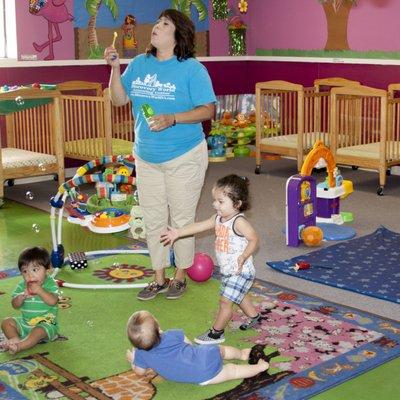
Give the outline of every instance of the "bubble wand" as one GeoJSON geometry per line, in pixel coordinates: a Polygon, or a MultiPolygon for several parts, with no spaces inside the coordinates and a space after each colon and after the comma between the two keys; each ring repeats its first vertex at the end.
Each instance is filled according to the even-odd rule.
{"type": "Polygon", "coordinates": [[[111,47],[113,47],[115,50],[115,44],[117,36],[118,38],[118,33],[115,31],[114,30],[113,37],[113,41],[111,47]]]}
{"type": "MultiPolygon", "coordinates": [[[[111,47],[115,49],[115,44],[117,36],[118,38],[118,33],[115,31],[114,30],[113,37],[113,41],[111,47]]],[[[118,57],[115,55],[110,58],[113,60],[114,60],[118,57]]]]}

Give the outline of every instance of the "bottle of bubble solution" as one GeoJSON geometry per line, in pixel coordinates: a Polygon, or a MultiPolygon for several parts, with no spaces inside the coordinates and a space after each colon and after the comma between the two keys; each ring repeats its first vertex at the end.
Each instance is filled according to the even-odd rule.
{"type": "Polygon", "coordinates": [[[150,123],[149,119],[152,118],[155,114],[155,113],[151,106],[147,104],[143,104],[141,107],[141,109],[142,113],[148,124],[150,127],[150,123]]]}

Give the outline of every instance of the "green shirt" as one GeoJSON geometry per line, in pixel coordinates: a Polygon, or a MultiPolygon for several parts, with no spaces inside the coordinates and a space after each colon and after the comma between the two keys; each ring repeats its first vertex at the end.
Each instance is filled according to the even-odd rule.
{"type": "MultiPolygon", "coordinates": [[[[58,305],[49,305],[43,301],[43,299],[38,295],[26,297],[20,309],[23,320],[29,325],[34,326],[41,322],[47,322],[53,324],[57,324],[58,305]]],[[[55,280],[51,277],[47,276],[42,286],[44,290],[55,295],[59,296],[59,289],[55,280]]],[[[24,293],[27,289],[25,281],[21,281],[17,286],[12,294],[12,299],[24,293]]]]}

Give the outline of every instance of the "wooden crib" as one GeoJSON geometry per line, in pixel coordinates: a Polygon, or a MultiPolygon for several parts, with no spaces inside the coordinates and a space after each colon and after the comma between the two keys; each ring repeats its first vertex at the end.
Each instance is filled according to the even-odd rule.
{"type": "Polygon", "coordinates": [[[275,81],[261,82],[256,84],[256,166],[255,173],[259,175],[261,166],[261,154],[266,152],[296,158],[298,162],[298,168],[301,169],[302,157],[302,141],[304,129],[304,89],[302,85],[292,83],[284,81],[277,80],[275,81]]]}
{"type": "Polygon", "coordinates": [[[379,183],[377,194],[382,196],[384,186],[386,182],[386,171],[392,166],[400,163],[400,153],[399,104],[398,100],[389,98],[386,91],[359,85],[351,87],[334,88],[331,92],[331,148],[337,163],[355,167],[362,167],[379,171],[379,183]]]}
{"type": "Polygon", "coordinates": [[[62,94],[79,95],[102,96],[103,89],[102,88],[102,84],[98,82],[92,82],[86,81],[74,80],[72,81],[68,81],[62,82],[57,84],[57,90],[61,92],[62,94]]]}
{"type": "Polygon", "coordinates": [[[131,154],[132,152],[134,140],[134,119],[132,113],[132,105],[130,101],[126,104],[122,106],[115,106],[111,104],[109,88],[105,88],[103,95],[110,104],[111,112],[111,122],[113,150],[114,154],[131,154]]]}
{"type": "Polygon", "coordinates": [[[131,115],[130,103],[122,107],[116,107],[111,104],[108,88],[103,92],[100,83],[77,81],[60,83],[58,86],[62,92],[63,128],[65,147],[65,156],[70,158],[86,160],[91,160],[105,155],[122,154],[131,154],[134,136],[133,129],[133,119],[131,115]]]}
{"type": "Polygon", "coordinates": [[[316,79],[312,88],[304,88],[304,124],[303,145],[303,149],[306,154],[310,151],[317,140],[321,140],[325,146],[330,147],[330,141],[329,137],[330,127],[330,92],[333,87],[340,87],[359,86],[360,82],[339,77],[330,77],[328,78],[316,79]]]}
{"type": "Polygon", "coordinates": [[[334,87],[359,85],[359,82],[335,77],[315,80],[313,88],[305,88],[301,85],[283,81],[274,81],[257,83],[256,88],[256,173],[260,173],[261,161],[261,153],[266,152],[296,158],[299,171],[303,162],[304,156],[310,151],[317,140],[321,140],[325,145],[329,147],[330,109],[330,89],[334,87]]]}
{"type": "Polygon", "coordinates": [[[5,127],[5,134],[1,134],[0,149],[0,198],[4,197],[4,188],[3,184],[6,179],[11,187],[15,179],[53,174],[57,176],[60,183],[64,182],[64,161],[61,116],[60,92],[55,90],[25,89],[0,93],[0,102],[1,126],[5,127]]]}

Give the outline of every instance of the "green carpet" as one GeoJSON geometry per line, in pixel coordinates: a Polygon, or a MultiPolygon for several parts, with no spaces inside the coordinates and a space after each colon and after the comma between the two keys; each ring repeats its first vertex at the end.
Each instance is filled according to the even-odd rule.
{"type": "MultiPolygon", "coordinates": [[[[62,288],[64,302],[71,307],[59,310],[60,333],[69,339],[41,345],[13,356],[0,352],[0,363],[14,358],[18,359],[33,353],[48,353],[47,358],[75,375],[80,377],[87,376],[90,381],[96,380],[129,370],[129,365],[125,360],[125,351],[130,347],[125,332],[126,322],[131,313],[142,308],[152,312],[158,319],[162,328],[182,327],[188,337],[192,339],[211,325],[212,310],[216,309],[218,302],[219,281],[211,280],[203,284],[191,284],[184,301],[169,301],[162,297],[146,303],[140,302],[136,299],[136,290],[119,290],[93,291],[62,288]],[[188,314],[188,304],[190,304],[190,311],[188,314]]],[[[205,387],[161,381],[157,386],[156,399],[169,400],[188,398],[187,394],[190,390],[190,399],[203,399],[232,388],[237,385],[240,381],[205,387]]],[[[15,315],[16,311],[11,308],[9,294],[20,278],[16,277],[2,281],[2,291],[6,293],[0,297],[0,306],[2,316],[15,315]]],[[[252,334],[236,330],[231,332],[228,330],[229,344],[244,348],[243,338],[252,334]]],[[[22,395],[31,398],[45,399],[39,393],[29,395],[25,390],[22,395]]],[[[91,281],[101,283],[105,281],[92,277],[91,281]]],[[[8,385],[6,377],[0,377],[8,385]]],[[[141,264],[137,258],[134,263],[141,264]]]]}
{"type": "MultiPolygon", "coordinates": [[[[50,228],[50,221],[49,214],[43,211],[29,207],[19,203],[7,200],[4,205],[0,210],[0,270],[16,267],[18,255],[22,249],[28,246],[43,246],[49,250],[52,248],[50,228]]],[[[85,251],[116,248],[116,247],[129,244],[129,240],[116,234],[104,235],[94,233],[77,225],[69,223],[64,219],[62,236],[62,240],[66,253],[74,251],[85,251]]]]}
{"type": "Polygon", "coordinates": [[[399,391],[398,380],[400,372],[400,358],[388,362],[379,367],[365,373],[356,378],[346,382],[332,389],[313,397],[313,400],[337,400],[341,399],[364,400],[378,400],[376,399],[393,400],[399,398],[399,391]]]}
{"type": "MultiPolygon", "coordinates": [[[[61,333],[68,337],[67,341],[39,345],[35,348],[13,357],[0,352],[0,362],[36,353],[49,353],[46,357],[79,377],[87,376],[91,381],[129,370],[129,366],[125,360],[125,351],[130,346],[125,336],[125,326],[128,316],[136,310],[144,308],[155,314],[163,329],[182,327],[191,339],[211,325],[213,311],[217,308],[219,282],[212,280],[202,284],[190,283],[190,289],[185,296],[185,301],[168,301],[163,298],[158,298],[153,301],[142,303],[136,300],[136,290],[89,291],[63,288],[63,296],[68,308],[60,310],[61,333]]],[[[12,201],[8,201],[0,210],[0,270],[15,267],[18,254],[26,246],[41,245],[51,249],[49,214],[12,201]],[[35,223],[40,229],[31,229],[35,223]]],[[[348,399],[393,399],[397,397],[396,381],[400,373],[400,359],[382,365],[333,389],[320,394],[314,398],[319,400],[348,399]]],[[[67,252],[81,250],[95,250],[116,247],[129,244],[129,241],[117,235],[98,235],[82,228],[65,222],[63,228],[63,243],[67,252]]],[[[203,399],[234,387],[238,381],[207,387],[199,387],[195,385],[175,384],[171,382],[162,381],[156,383],[157,393],[155,398],[165,400],[174,399],[203,399]]],[[[118,255],[105,258],[101,261],[95,261],[91,268],[106,270],[108,266],[115,264],[139,265],[146,268],[150,265],[147,257],[140,255],[135,257],[118,255]]],[[[0,281],[0,300],[0,318],[16,313],[11,307],[9,293],[20,278],[11,278],[0,281]]],[[[62,271],[59,277],[69,281],[92,283],[105,283],[104,279],[92,275],[91,270],[72,272],[67,269],[62,271]]],[[[228,344],[243,347],[243,339],[252,333],[227,330],[228,344]]],[[[38,392],[24,391],[26,397],[34,399],[45,399],[38,392]]],[[[5,379],[0,370],[0,381],[5,379]]]]}

